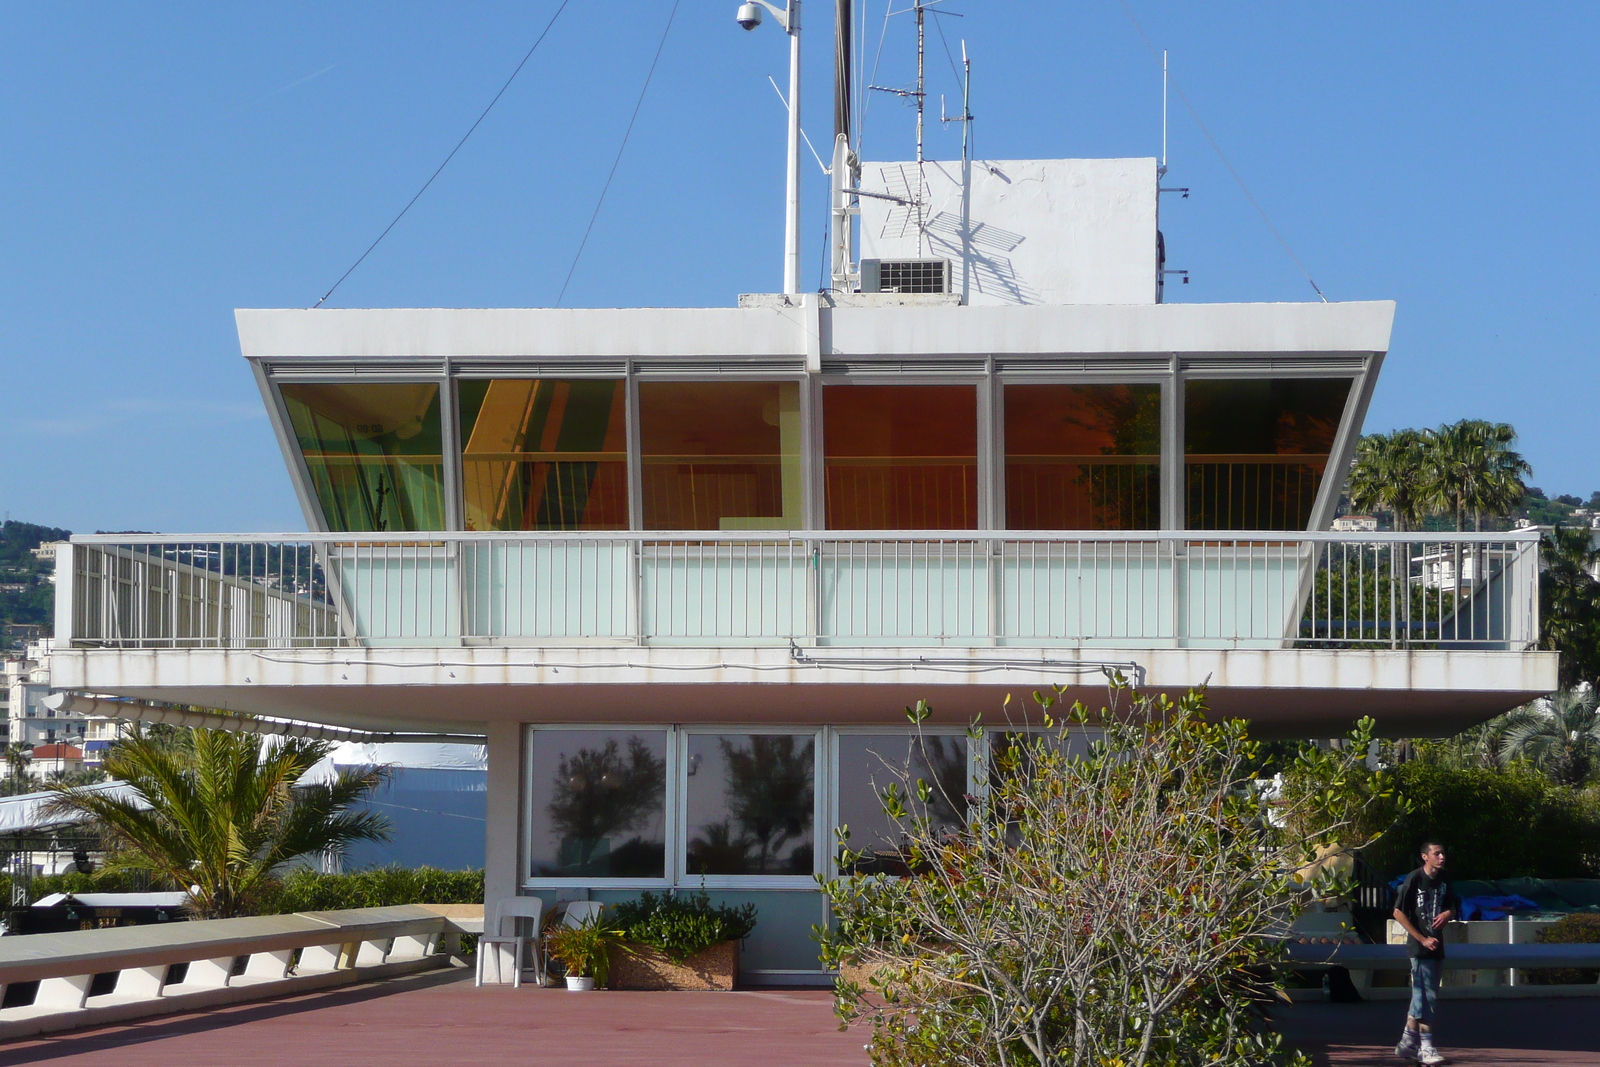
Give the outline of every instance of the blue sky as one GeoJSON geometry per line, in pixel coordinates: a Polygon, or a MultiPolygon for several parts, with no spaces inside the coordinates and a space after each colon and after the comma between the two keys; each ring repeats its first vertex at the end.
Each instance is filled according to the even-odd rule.
{"type": "MultiPolygon", "coordinates": [[[[0,507],[14,518],[85,530],[293,530],[304,526],[233,331],[232,308],[313,304],[415,192],[515,66],[559,0],[458,4],[96,5],[12,2],[0,9],[0,434],[0,507]]],[[[1600,5],[1185,3],[1127,0],[1157,47],[1171,48],[1173,74],[1283,235],[1331,299],[1397,299],[1394,344],[1366,427],[1371,431],[1479,416],[1515,424],[1540,486],[1552,493],[1600,490],[1594,426],[1600,383],[1595,354],[1599,199],[1594,190],[1600,5]]],[[[555,302],[671,9],[671,0],[574,0],[515,84],[428,193],[329,303],[338,306],[542,306],[555,302]]],[[[777,289],[781,276],[783,117],[767,76],[786,77],[786,44],[771,24],[747,35],[733,23],[734,0],[682,0],[637,127],[565,301],[569,306],[730,305],[738,292],[777,289]]],[[[973,58],[976,152],[991,158],[1155,155],[1159,147],[1159,68],[1116,1],[950,0],[943,30],[953,53],[965,37],[973,58]]],[[[1187,301],[1310,300],[1311,290],[1174,97],[1168,181],[1194,190],[1162,206],[1171,266],[1190,269],[1193,284],[1168,291],[1187,301]]],[[[806,128],[821,145],[831,130],[831,3],[807,4],[806,128]]],[[[879,94],[865,119],[868,159],[910,155],[912,112],[879,94]]],[[[908,85],[913,68],[910,19],[890,19],[877,81],[908,85]]],[[[807,169],[806,282],[819,273],[825,185],[807,169]]],[[[939,35],[930,33],[930,93],[959,93],[939,35]]],[[[959,134],[932,123],[930,156],[957,156],[959,134]]],[[[864,46],[877,53],[882,0],[869,0],[864,46]]]]}

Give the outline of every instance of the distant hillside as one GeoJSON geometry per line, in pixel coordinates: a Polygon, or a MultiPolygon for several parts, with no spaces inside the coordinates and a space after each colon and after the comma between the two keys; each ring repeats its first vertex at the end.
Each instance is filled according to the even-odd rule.
{"type": "Polygon", "coordinates": [[[0,528],[0,645],[8,649],[19,648],[32,636],[50,636],[53,622],[53,585],[47,580],[52,568],[33,555],[32,550],[45,542],[64,540],[71,536],[68,530],[6,520],[0,528]]]}

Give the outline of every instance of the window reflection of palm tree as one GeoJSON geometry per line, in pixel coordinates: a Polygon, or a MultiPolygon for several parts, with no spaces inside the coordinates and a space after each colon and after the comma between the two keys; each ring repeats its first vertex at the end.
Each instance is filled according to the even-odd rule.
{"type": "MultiPolygon", "coordinates": [[[[616,739],[607,740],[601,749],[582,748],[570,756],[563,754],[558,762],[552,799],[547,808],[551,825],[561,840],[563,859],[571,848],[577,854],[563,867],[583,868],[590,864],[601,844],[613,836],[637,829],[662,810],[665,779],[665,760],[655,755],[641,738],[631,737],[625,757],[616,739]]],[[[635,852],[645,844],[637,837],[622,848],[635,852]]],[[[606,873],[615,876],[642,872],[610,870],[606,873]]]]}
{"type": "Polygon", "coordinates": [[[688,850],[691,870],[714,874],[808,874],[812,871],[813,762],[815,741],[788,735],[754,735],[744,745],[726,738],[718,740],[727,774],[725,793],[730,819],[704,825],[688,850]],[[782,850],[793,845],[785,857],[782,850]]]}

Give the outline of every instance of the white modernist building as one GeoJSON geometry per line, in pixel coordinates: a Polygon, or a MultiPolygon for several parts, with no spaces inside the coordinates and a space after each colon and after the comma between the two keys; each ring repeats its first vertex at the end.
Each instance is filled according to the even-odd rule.
{"type": "Polygon", "coordinates": [[[808,928],[824,916],[811,876],[835,870],[832,826],[848,823],[861,841],[887,832],[872,795],[873,768],[914,757],[958,796],[982,789],[984,760],[1030,692],[1057,683],[1094,702],[1114,670],[1150,690],[1207,685],[1216,713],[1249,716],[1263,735],[1330,736],[1365,714],[1389,734],[1447,734],[1556,687],[1555,655],[1537,651],[1537,536],[1325,532],[1390,336],[1392,303],[1163,304],[1154,159],[862,165],[863,291],[749,296],[730,309],[240,310],[236,320],[312,533],[77,537],[59,571],[56,688],[344,726],[368,741],[486,739],[488,894],[612,900],[647,889],[692,888],[759,904],[761,919],[744,957],[749,982],[820,974],[808,928]],[[904,708],[925,698],[935,744],[912,751],[904,708]],[[963,729],[979,714],[988,727],[975,741],[963,729]]]}

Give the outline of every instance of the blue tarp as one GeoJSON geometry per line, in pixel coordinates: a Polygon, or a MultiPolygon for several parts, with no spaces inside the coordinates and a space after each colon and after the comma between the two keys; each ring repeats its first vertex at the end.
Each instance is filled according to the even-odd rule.
{"type": "Polygon", "coordinates": [[[1539,903],[1515,894],[1502,896],[1482,895],[1462,898],[1462,913],[1460,918],[1469,921],[1491,921],[1503,919],[1510,913],[1518,911],[1541,911],[1539,903]]]}

